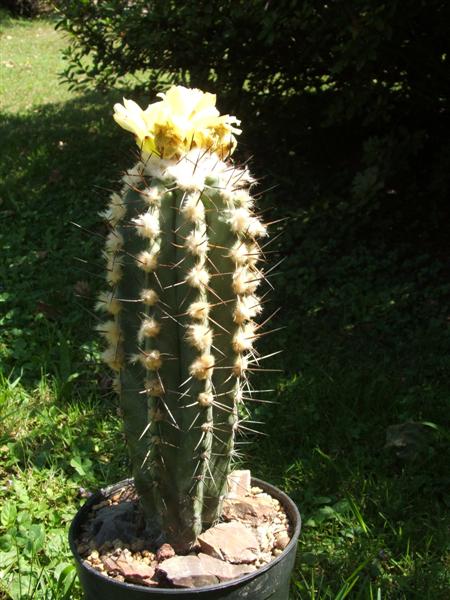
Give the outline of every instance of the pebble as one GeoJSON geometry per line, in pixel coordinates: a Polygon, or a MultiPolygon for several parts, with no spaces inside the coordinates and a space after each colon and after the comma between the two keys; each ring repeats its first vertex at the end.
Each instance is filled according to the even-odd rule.
{"type": "Polygon", "coordinates": [[[275,548],[280,550],[284,550],[289,543],[290,539],[286,531],[278,533],[275,537],[275,548]]]}
{"type": "Polygon", "coordinates": [[[176,555],[175,551],[171,545],[167,543],[165,543],[157,550],[156,555],[156,560],[159,562],[166,560],[176,555]]]}

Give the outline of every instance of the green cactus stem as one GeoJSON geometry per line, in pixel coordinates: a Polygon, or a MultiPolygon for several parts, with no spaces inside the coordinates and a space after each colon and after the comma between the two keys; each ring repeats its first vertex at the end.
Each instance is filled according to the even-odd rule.
{"type": "Polygon", "coordinates": [[[109,344],[102,358],[116,373],[115,387],[119,394],[135,482],[147,518],[163,530],[168,540],[178,548],[189,549],[200,533],[219,517],[229,474],[235,453],[235,437],[241,426],[249,370],[259,359],[252,345],[259,334],[255,319],[262,310],[257,288],[264,276],[258,264],[261,257],[260,239],[266,235],[266,228],[254,212],[254,202],[249,193],[253,181],[246,168],[237,168],[213,152],[195,148],[169,160],[148,153],[124,176],[121,196],[113,193],[108,209],[102,214],[110,226],[105,248],[107,291],[101,294],[96,308],[109,314],[108,320],[97,327],[109,344]]]}

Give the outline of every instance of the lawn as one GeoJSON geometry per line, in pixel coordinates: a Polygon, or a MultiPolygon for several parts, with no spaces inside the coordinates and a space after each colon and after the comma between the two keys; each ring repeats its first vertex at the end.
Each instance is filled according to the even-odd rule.
{"type": "MultiPolygon", "coordinates": [[[[340,599],[445,600],[450,584],[448,513],[450,498],[448,410],[449,386],[450,312],[447,258],[405,243],[394,247],[371,240],[344,245],[332,232],[336,226],[326,206],[320,214],[291,209],[278,249],[287,257],[280,272],[274,279],[273,309],[281,305],[272,327],[285,327],[266,340],[267,348],[282,347],[286,353],[272,364],[284,373],[259,379],[260,386],[274,388],[275,403],[255,410],[255,420],[265,420],[268,437],[250,438],[246,451],[253,474],[284,487],[297,503],[303,516],[303,528],[292,586],[292,599],[336,600],[340,599]]],[[[109,375],[99,363],[99,343],[93,331],[95,296],[102,286],[101,252],[104,230],[98,213],[132,159],[131,142],[111,121],[112,106],[125,91],[113,88],[108,94],[71,92],[58,83],[64,39],[49,20],[17,21],[0,14],[1,124],[0,201],[1,242],[0,323],[0,597],[15,599],[81,599],[66,540],[68,525],[87,492],[127,476],[126,452],[109,375]]],[[[274,191],[264,201],[279,206],[276,216],[287,216],[274,191]]]]}

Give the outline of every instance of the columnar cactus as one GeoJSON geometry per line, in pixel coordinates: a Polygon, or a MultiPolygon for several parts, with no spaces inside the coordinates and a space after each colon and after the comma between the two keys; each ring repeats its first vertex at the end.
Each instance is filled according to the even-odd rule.
{"type": "Polygon", "coordinates": [[[261,241],[267,230],[255,213],[254,202],[248,191],[254,182],[246,168],[236,168],[228,158],[235,148],[238,121],[229,115],[219,116],[214,95],[174,86],[161,99],[143,111],[131,100],[115,106],[115,120],[124,128],[134,133],[140,150],[140,161],[124,176],[121,195],[113,193],[107,210],[103,214],[110,226],[105,249],[107,290],[101,294],[97,307],[110,317],[97,327],[109,344],[102,358],[116,373],[115,386],[120,398],[135,483],[148,519],[155,520],[171,542],[187,549],[203,529],[213,523],[219,515],[231,465],[236,454],[235,437],[245,427],[245,401],[249,394],[248,374],[259,362],[253,343],[260,333],[254,319],[263,311],[256,291],[264,276],[258,264],[261,257],[261,241]]]}

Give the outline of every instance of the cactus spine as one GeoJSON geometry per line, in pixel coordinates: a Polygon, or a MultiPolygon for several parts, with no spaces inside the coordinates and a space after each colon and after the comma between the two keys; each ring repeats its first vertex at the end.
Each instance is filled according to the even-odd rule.
{"type": "Polygon", "coordinates": [[[248,170],[234,167],[229,160],[222,160],[223,148],[204,148],[200,144],[190,150],[185,147],[173,155],[164,147],[157,152],[142,152],[141,160],[124,176],[121,196],[113,194],[108,208],[103,214],[110,226],[105,248],[107,291],[101,294],[97,307],[110,315],[98,328],[109,344],[102,358],[116,373],[115,385],[119,394],[135,482],[147,517],[157,521],[169,540],[180,548],[190,548],[199,533],[218,519],[235,450],[235,438],[245,418],[245,399],[249,371],[259,358],[252,344],[258,336],[258,327],[253,319],[261,312],[261,303],[256,291],[264,275],[257,264],[261,256],[260,239],[266,235],[266,229],[254,212],[254,203],[248,191],[253,182],[248,170]]]}

